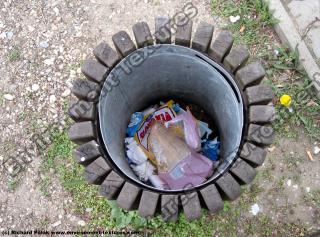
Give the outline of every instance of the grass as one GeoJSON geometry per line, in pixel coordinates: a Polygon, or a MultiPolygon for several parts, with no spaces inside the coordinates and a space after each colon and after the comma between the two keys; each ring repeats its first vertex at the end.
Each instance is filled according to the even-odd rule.
{"type": "Polygon", "coordinates": [[[19,177],[17,178],[10,178],[8,181],[8,187],[9,191],[13,192],[14,191],[17,189],[20,183],[21,179],[21,176],[19,179],[19,177]]]}
{"type": "Polygon", "coordinates": [[[278,116],[274,124],[274,127],[278,133],[290,138],[297,138],[298,134],[296,128],[299,127],[304,127],[308,136],[319,141],[320,133],[320,100],[316,95],[312,87],[312,82],[307,76],[304,71],[300,70],[298,65],[299,57],[298,53],[290,50],[285,47],[276,47],[277,55],[273,54],[266,55],[262,58],[266,61],[265,65],[268,79],[266,81],[274,90],[276,97],[276,107],[278,116]],[[289,94],[292,98],[292,105],[293,112],[291,113],[284,107],[278,103],[280,96],[284,94],[289,94]],[[283,81],[279,81],[279,78],[283,78],[285,76],[283,81]]]}
{"type": "Polygon", "coordinates": [[[19,49],[18,48],[14,48],[9,52],[8,57],[9,61],[12,62],[19,61],[21,58],[21,53],[19,49]]]}
{"type": "Polygon", "coordinates": [[[314,205],[319,209],[320,207],[320,189],[316,189],[318,190],[313,190],[308,194],[307,195],[306,200],[310,202],[314,205]]]}
{"type": "Polygon", "coordinates": [[[214,14],[227,20],[228,22],[230,16],[241,16],[238,22],[225,25],[223,28],[231,30],[235,38],[235,44],[245,44],[250,46],[252,56],[260,52],[264,52],[268,45],[269,37],[268,30],[270,33],[270,27],[277,23],[277,20],[273,19],[271,14],[268,9],[267,5],[261,0],[248,0],[244,1],[224,0],[212,0],[212,10],[214,14]]]}
{"type": "Polygon", "coordinates": [[[214,14],[221,16],[229,22],[229,16],[240,16],[240,20],[235,23],[228,23],[224,28],[231,30],[235,37],[235,44],[244,44],[248,45],[251,52],[252,59],[255,60],[259,59],[264,65],[267,74],[265,82],[271,86],[275,93],[276,97],[275,102],[277,113],[277,118],[274,124],[274,127],[277,133],[289,138],[297,138],[298,134],[297,127],[304,127],[309,137],[319,140],[320,134],[320,101],[316,96],[312,88],[312,83],[305,73],[299,69],[299,56],[297,51],[291,51],[288,47],[279,45],[274,43],[274,39],[270,38],[272,30],[271,27],[278,22],[272,16],[264,0],[248,0],[244,1],[218,0],[212,0],[212,9],[214,14]],[[284,94],[289,94],[292,98],[293,113],[289,113],[287,109],[279,104],[279,97],[284,94]],[[283,82],[278,79],[286,76],[283,82]],[[244,26],[245,30],[241,31],[244,26]]]}
{"type": "Polygon", "coordinates": [[[18,115],[18,119],[20,122],[25,120],[27,116],[27,113],[26,112],[22,112],[18,115]]]}
{"type": "Polygon", "coordinates": [[[0,105],[1,107],[4,103],[5,102],[4,95],[3,93],[0,93],[0,105]]]}
{"type": "Polygon", "coordinates": [[[281,74],[274,74],[273,77],[269,78],[267,82],[273,89],[275,91],[277,103],[276,102],[277,118],[274,124],[275,130],[286,137],[293,138],[298,138],[297,127],[303,127],[305,130],[308,136],[314,139],[319,140],[320,134],[320,100],[316,96],[314,92],[311,87],[311,81],[303,73],[296,72],[292,74],[289,81],[279,84],[277,80],[277,75],[281,74]],[[291,114],[286,107],[281,106],[278,102],[279,99],[282,94],[289,94],[292,98],[292,105],[293,111],[291,114]]]}

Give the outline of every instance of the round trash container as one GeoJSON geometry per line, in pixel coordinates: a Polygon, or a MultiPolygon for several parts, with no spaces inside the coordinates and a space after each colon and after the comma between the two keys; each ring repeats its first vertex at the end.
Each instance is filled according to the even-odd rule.
{"type": "MultiPolygon", "coordinates": [[[[233,36],[225,30],[212,40],[213,25],[201,22],[198,26],[191,42],[192,21],[188,21],[185,25],[178,25],[175,36],[175,44],[171,44],[171,35],[167,34],[160,38],[159,34],[152,35],[146,22],[139,22],[132,27],[136,42],[136,46],[126,31],[120,31],[112,37],[116,51],[105,42],[98,45],[93,52],[97,60],[87,60],[82,67],[82,71],[88,80],[76,80],[72,89],[73,94],[79,99],[69,108],[69,114],[77,122],[69,128],[70,139],[80,145],[74,150],[74,157],[78,163],[85,166],[85,176],[89,183],[100,185],[100,194],[111,200],[117,200],[118,205],[125,210],[138,209],[141,216],[150,218],[160,212],[165,220],[175,220],[182,209],[189,220],[200,218],[202,207],[213,213],[222,209],[224,199],[235,199],[241,195],[240,185],[250,183],[257,173],[254,168],[262,164],[266,155],[265,147],[272,143],[274,132],[268,124],[273,121],[275,112],[272,104],[273,92],[269,87],[260,83],[264,76],[263,66],[257,62],[246,64],[249,57],[248,49],[243,45],[233,46],[233,36]],[[183,189],[162,190],[141,182],[130,168],[126,158],[124,142],[127,127],[132,114],[164,99],[175,99],[199,106],[210,116],[219,131],[221,144],[220,161],[212,176],[205,182],[195,187],[189,186],[183,189]]],[[[158,23],[164,22],[163,18],[156,18],[156,30],[163,29],[168,25],[158,23]]]]}

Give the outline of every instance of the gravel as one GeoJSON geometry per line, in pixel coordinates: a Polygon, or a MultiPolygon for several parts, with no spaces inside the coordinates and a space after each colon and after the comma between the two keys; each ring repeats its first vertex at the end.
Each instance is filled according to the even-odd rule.
{"type": "Polygon", "coordinates": [[[3,97],[6,101],[7,100],[12,101],[14,99],[14,95],[10,94],[4,94],[3,97]]]}

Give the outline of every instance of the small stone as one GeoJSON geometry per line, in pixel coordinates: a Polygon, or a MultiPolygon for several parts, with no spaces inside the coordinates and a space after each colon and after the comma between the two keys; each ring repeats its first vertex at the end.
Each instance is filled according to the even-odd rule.
{"type": "Polygon", "coordinates": [[[66,97],[70,95],[71,94],[71,90],[70,89],[66,89],[61,95],[62,97],[66,97]]]}
{"type": "Polygon", "coordinates": [[[258,204],[256,202],[255,204],[251,206],[251,208],[250,213],[251,213],[255,216],[256,215],[260,212],[260,208],[258,204]]]}
{"type": "Polygon", "coordinates": [[[52,58],[50,59],[46,59],[44,60],[44,64],[49,65],[53,65],[55,60],[56,59],[52,58]]]}
{"type": "Polygon", "coordinates": [[[52,104],[56,102],[56,96],[54,95],[50,95],[49,100],[50,103],[52,104]]]}
{"type": "Polygon", "coordinates": [[[290,187],[292,183],[291,179],[290,178],[287,182],[287,186],[289,186],[290,187]]]}
{"type": "Polygon", "coordinates": [[[230,16],[229,19],[231,23],[235,23],[240,20],[240,16],[238,15],[236,16],[230,16]]]}
{"type": "Polygon", "coordinates": [[[0,217],[0,223],[4,222],[3,221],[2,217],[1,219],[0,217]]]}
{"type": "Polygon", "coordinates": [[[9,39],[9,40],[13,38],[14,33],[12,32],[7,32],[6,35],[7,35],[7,39],[9,39]]]}
{"type": "Polygon", "coordinates": [[[32,32],[36,29],[32,26],[27,26],[28,30],[31,32],[32,32]]]}
{"type": "Polygon", "coordinates": [[[306,192],[309,193],[310,191],[310,187],[306,187],[306,192]]]}
{"type": "Polygon", "coordinates": [[[4,94],[3,98],[7,100],[12,101],[14,98],[14,96],[10,94],[4,94]]]}
{"type": "Polygon", "coordinates": [[[293,185],[294,190],[295,189],[298,189],[298,185],[293,185]]]}
{"type": "Polygon", "coordinates": [[[86,225],[85,221],[81,220],[80,220],[76,223],[80,226],[85,226],[86,225]]]}
{"type": "Polygon", "coordinates": [[[44,48],[48,48],[49,47],[49,43],[46,41],[42,41],[39,43],[39,47],[44,48]]]}
{"type": "Polygon", "coordinates": [[[58,8],[56,6],[53,10],[57,16],[58,15],[59,15],[60,12],[58,8]]]}
{"type": "Polygon", "coordinates": [[[13,167],[11,166],[8,167],[8,172],[11,173],[13,173],[13,167]]]}
{"type": "Polygon", "coordinates": [[[276,147],[274,146],[273,146],[269,148],[268,149],[269,152],[273,152],[274,151],[276,147]]]}
{"type": "Polygon", "coordinates": [[[0,156],[0,161],[3,161],[4,160],[3,156],[0,156]]]}
{"type": "Polygon", "coordinates": [[[52,224],[52,227],[56,227],[60,225],[61,225],[62,221],[61,223],[61,220],[58,221],[52,224]]]}
{"type": "Polygon", "coordinates": [[[313,150],[313,153],[316,155],[320,153],[320,147],[319,146],[315,146],[313,150]]]}
{"type": "Polygon", "coordinates": [[[0,35],[0,39],[5,39],[6,37],[6,32],[2,32],[0,35]]]}
{"type": "Polygon", "coordinates": [[[86,210],[84,211],[88,212],[92,212],[93,208],[86,208],[86,210]]]}
{"type": "Polygon", "coordinates": [[[62,219],[62,215],[59,215],[58,218],[61,219],[62,219]]]}
{"type": "Polygon", "coordinates": [[[4,32],[0,34],[0,38],[2,39],[6,39],[11,40],[13,37],[14,33],[12,32],[4,32]]]}
{"type": "Polygon", "coordinates": [[[39,88],[40,88],[38,84],[33,84],[31,88],[33,90],[31,91],[35,91],[34,92],[39,90],[39,88]]]}

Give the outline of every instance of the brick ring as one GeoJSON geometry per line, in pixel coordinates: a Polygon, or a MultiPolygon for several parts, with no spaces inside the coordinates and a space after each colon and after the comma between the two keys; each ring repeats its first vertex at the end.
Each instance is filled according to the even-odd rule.
{"type": "MultiPolygon", "coordinates": [[[[164,220],[176,220],[179,212],[183,210],[188,220],[199,219],[201,216],[201,208],[208,209],[211,214],[223,209],[223,199],[235,200],[242,194],[240,185],[251,183],[256,174],[255,168],[261,165],[264,161],[267,153],[265,147],[271,144],[274,138],[274,133],[272,127],[268,126],[274,119],[275,111],[272,102],[274,95],[270,87],[259,83],[266,74],[260,62],[255,62],[245,65],[249,58],[249,51],[244,45],[233,46],[233,35],[227,31],[222,31],[215,40],[211,40],[214,29],[212,25],[202,22],[198,26],[192,40],[192,20],[184,25],[177,25],[174,43],[172,42],[170,30],[165,34],[160,35],[155,34],[155,41],[146,22],[138,22],[132,28],[135,37],[136,45],[125,31],[117,32],[112,38],[116,51],[105,42],[101,43],[92,51],[97,60],[86,60],[82,67],[82,72],[88,80],[79,79],[74,82],[72,93],[79,99],[69,108],[69,114],[75,122],[69,129],[69,136],[71,140],[79,145],[74,151],[74,157],[79,164],[85,166],[84,176],[90,184],[100,185],[100,194],[110,200],[116,200],[119,206],[126,210],[137,210],[142,217],[152,217],[161,212],[164,220]],[[235,161],[228,170],[221,175],[218,179],[199,189],[178,194],[166,194],[141,188],[129,181],[109,162],[109,158],[99,139],[97,102],[101,91],[101,87],[110,71],[123,59],[139,48],[154,44],[154,40],[156,44],[175,44],[194,49],[213,60],[233,75],[238,88],[243,94],[243,98],[246,109],[246,127],[241,148],[235,161]]],[[[167,25],[169,19],[165,17],[155,17],[155,32],[167,25]]]]}

